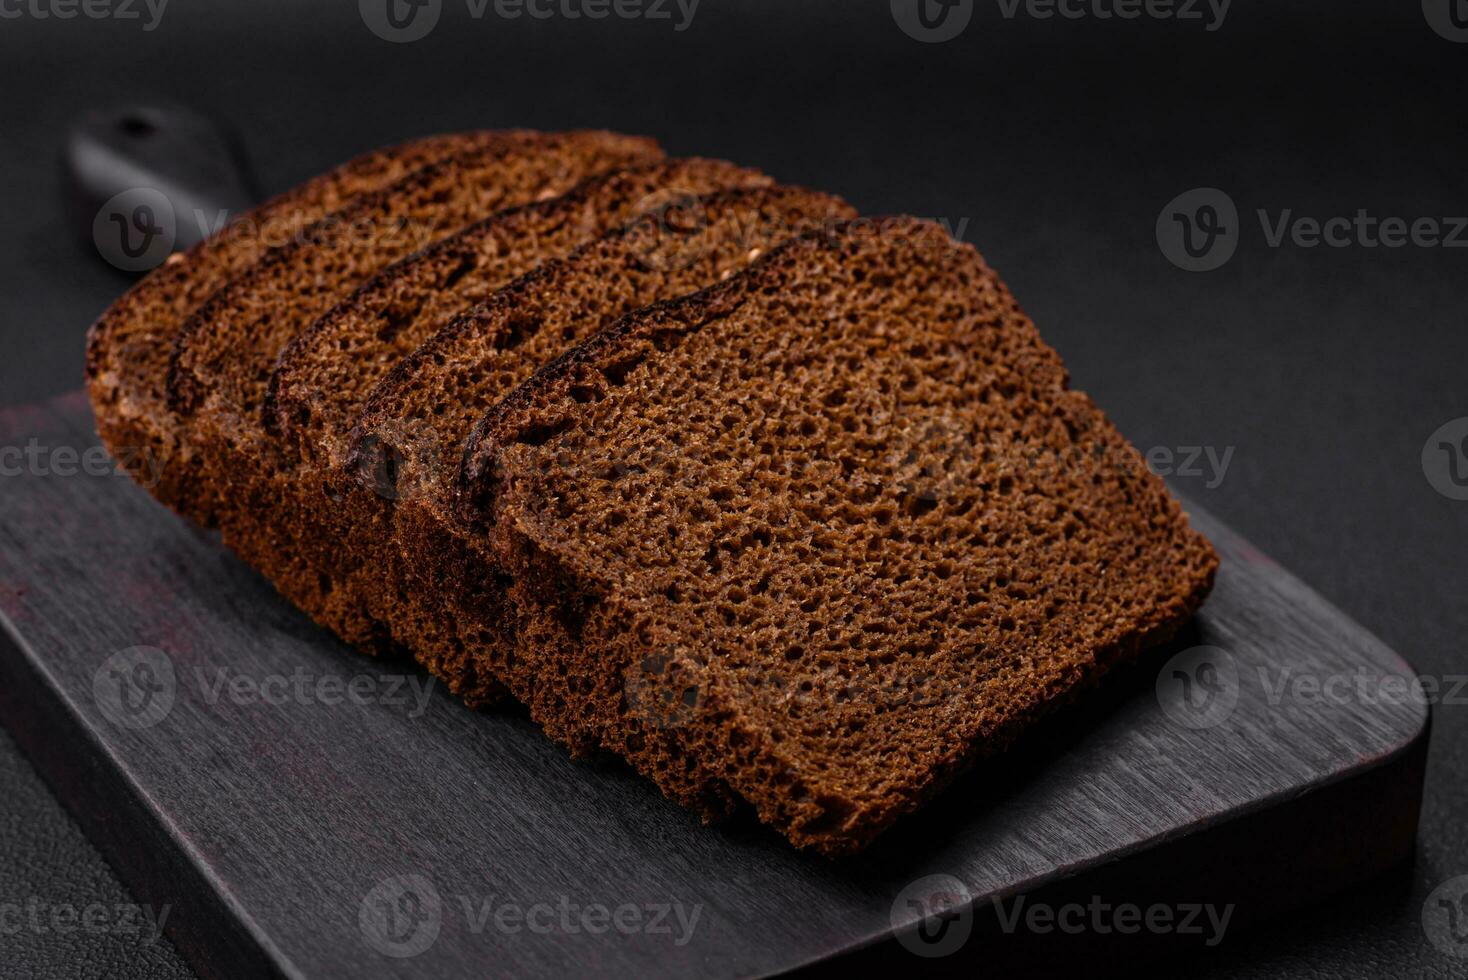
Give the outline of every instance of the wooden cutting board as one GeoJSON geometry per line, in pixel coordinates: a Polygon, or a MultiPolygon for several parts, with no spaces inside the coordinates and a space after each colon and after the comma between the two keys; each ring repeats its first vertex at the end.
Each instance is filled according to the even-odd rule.
{"type": "Polygon", "coordinates": [[[1324,600],[1195,506],[1191,516],[1224,556],[1216,590],[1193,629],[1004,757],[976,771],[861,857],[837,863],[797,852],[749,819],[707,829],[614,760],[573,761],[516,711],[471,713],[409,665],[365,659],[318,630],[206,534],[180,522],[102,460],[82,395],[0,415],[0,715],[140,900],[168,912],[168,934],[205,976],[386,977],[767,975],[804,966],[844,972],[855,965],[950,971],[1122,966],[1158,952],[1200,955],[1250,924],[1394,867],[1412,853],[1429,712],[1409,691],[1410,667],[1324,600]],[[1140,930],[1052,927],[1026,908],[1165,906],[1174,925],[1140,930]]]}

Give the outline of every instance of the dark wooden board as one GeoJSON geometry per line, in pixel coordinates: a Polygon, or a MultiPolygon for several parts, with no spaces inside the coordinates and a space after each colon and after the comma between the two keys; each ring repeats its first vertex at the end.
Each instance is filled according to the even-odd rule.
{"type": "MultiPolygon", "coordinates": [[[[1351,677],[1350,691],[1381,692],[1383,679],[1412,677],[1404,661],[1202,510],[1190,510],[1225,558],[1216,591],[1188,637],[1121,676],[1007,757],[976,771],[861,857],[837,863],[798,853],[748,819],[709,830],[614,761],[573,761],[516,712],[469,712],[436,686],[406,664],[367,660],[322,634],[205,534],[174,518],[131,482],[98,466],[86,401],[78,395],[1,415],[0,492],[0,714],[142,901],[170,906],[169,933],[203,974],[306,977],[615,976],[764,975],[854,954],[926,965],[891,938],[920,924],[925,906],[908,904],[914,883],[939,874],[960,882],[967,898],[945,917],[980,936],[992,898],[1105,888],[1108,894],[1238,902],[1237,922],[1256,920],[1392,866],[1411,852],[1428,710],[1413,697],[1319,694],[1308,683],[1269,693],[1281,679],[1351,677]],[[1234,707],[1204,728],[1182,702],[1180,670],[1234,707]],[[1199,644],[1227,651],[1204,657],[1216,670],[1168,658],[1199,644]]],[[[951,967],[976,954],[976,940],[941,962],[951,967]]]]}

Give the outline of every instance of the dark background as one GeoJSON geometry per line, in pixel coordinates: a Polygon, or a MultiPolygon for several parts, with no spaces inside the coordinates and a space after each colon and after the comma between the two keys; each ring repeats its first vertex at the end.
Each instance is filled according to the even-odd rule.
{"type": "MultiPolygon", "coordinates": [[[[597,126],[655,135],[673,152],[725,156],[792,181],[841,193],[869,214],[902,211],[948,220],[998,268],[1087,389],[1140,448],[1203,446],[1235,451],[1221,484],[1181,476],[1177,483],[1436,679],[1468,672],[1468,503],[1448,500],[1430,487],[1418,458],[1430,433],[1468,411],[1468,250],[1267,247],[1255,212],[1412,218],[1468,214],[1467,48],[1433,34],[1416,2],[1235,0],[1217,32],[1198,22],[1002,18],[996,0],[980,0],[968,31],[949,44],[919,44],[897,28],[886,0],[703,0],[688,31],[668,21],[472,20],[455,0],[427,40],[395,46],[370,34],[353,2],[175,2],[152,33],[140,21],[0,19],[0,401],[33,401],[80,386],[84,329],[129,282],[66,232],[57,156],[68,122],[87,109],[151,99],[185,102],[229,122],[243,138],[263,189],[274,193],[368,147],[439,129],[597,126]],[[1160,254],[1153,227],[1166,202],[1198,185],[1223,188],[1241,211],[1241,242],[1231,262],[1211,274],[1179,271],[1160,254]]],[[[1461,976],[1465,966],[1426,944],[1420,916],[1428,891],[1468,868],[1468,705],[1438,706],[1416,866],[1263,932],[1237,936],[1185,973],[1208,977],[1461,976]]],[[[123,902],[127,895],[6,738],[0,735],[0,901],[123,902]]],[[[145,948],[124,936],[4,935],[5,976],[189,976],[170,947],[145,948]]]]}

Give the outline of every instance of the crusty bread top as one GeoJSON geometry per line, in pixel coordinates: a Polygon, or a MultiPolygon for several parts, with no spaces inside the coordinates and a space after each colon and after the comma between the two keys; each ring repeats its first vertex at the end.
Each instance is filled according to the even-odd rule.
{"type": "MultiPolygon", "coordinates": [[[[129,431],[133,425],[168,438],[166,375],[173,337],[188,315],[231,279],[253,264],[270,247],[287,243],[308,226],[363,193],[375,191],[447,156],[506,137],[504,133],[473,132],[430,136],[395,146],[374,150],[274,198],[254,210],[232,218],[219,232],[183,253],[174,254],[115,301],[89,330],[85,368],[89,393],[104,436],[129,431]]],[[[115,451],[141,448],[112,446],[115,451]]]]}
{"type": "Polygon", "coordinates": [[[424,168],[314,224],[288,245],[274,250],[216,294],[190,317],[175,339],[169,375],[170,406],[182,416],[191,416],[207,404],[221,431],[249,432],[259,427],[259,412],[277,356],[292,339],[351,289],[388,264],[494,211],[562,193],[589,174],[654,160],[661,154],[650,140],[600,132],[511,136],[464,152],[424,168]]]}
{"type": "Polygon", "coordinates": [[[548,366],[487,414],[467,445],[458,487],[460,515],[483,528],[500,560],[550,605],[573,596],[579,613],[625,621],[563,667],[575,675],[636,668],[634,658],[655,653],[675,662],[700,694],[678,731],[688,751],[731,784],[794,841],[837,853],[861,846],[980,754],[1137,647],[1166,636],[1190,616],[1211,584],[1217,559],[1158,479],[1085,395],[1070,389],[1065,368],[978,253],[917,219],[887,219],[792,242],[725,284],[629,316],[548,366]]]}
{"type": "Polygon", "coordinates": [[[544,261],[562,256],[665,200],[727,187],[767,185],[771,180],[758,172],[718,160],[682,159],[628,169],[590,178],[560,197],[499,212],[381,271],[298,336],[281,356],[272,375],[267,400],[267,420],[303,456],[335,456],[366,395],[394,364],[436,333],[458,313],[544,261]]]}
{"type": "Polygon", "coordinates": [[[393,495],[403,499],[424,488],[447,494],[458,466],[458,451],[475,420],[555,355],[626,313],[661,299],[670,299],[726,279],[787,238],[827,228],[855,214],[840,198],[799,188],[778,186],[727,190],[693,198],[672,199],[623,228],[589,244],[563,260],[546,262],[461,316],[399,364],[371,393],[354,432],[355,470],[394,474],[393,495]],[[393,468],[363,459],[364,448],[394,456],[393,468]]]}

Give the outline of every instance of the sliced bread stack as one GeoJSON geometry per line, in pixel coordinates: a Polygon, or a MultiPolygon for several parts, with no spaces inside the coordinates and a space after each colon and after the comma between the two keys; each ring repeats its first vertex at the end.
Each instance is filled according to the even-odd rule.
{"type": "Polygon", "coordinates": [[[191,482],[193,445],[179,438],[179,422],[169,409],[165,376],[176,333],[192,313],[215,292],[257,262],[273,244],[286,245],[306,228],[356,199],[397,182],[422,167],[472,149],[514,138],[518,134],[469,133],[431,137],[368,153],[229,222],[221,232],[184,253],[174,255],[121,298],[92,326],[87,347],[86,378],[102,440],[119,461],[147,458],[162,467],[162,478],[154,493],[166,503],[191,500],[198,490],[191,482]]]}
{"type": "Polygon", "coordinates": [[[118,457],[141,448],[161,458],[166,480],[152,492],[181,513],[221,528],[224,541],[307,613],[365,651],[407,650],[472,705],[511,695],[572,752],[613,751],[708,820],[747,806],[795,844],[836,856],[861,849],[964,769],[1186,622],[1209,591],[1217,560],[1163,486],[1086,396],[1071,390],[1064,367],[976,251],[917,219],[859,220],[843,201],[716,160],[665,160],[651,141],[601,132],[439,136],[366,156],[279,199],[146,278],[99,321],[88,343],[88,380],[102,437],[118,457]],[[265,224],[290,224],[279,242],[248,231],[265,224]]]}
{"type": "Polygon", "coordinates": [[[275,479],[274,495],[284,506],[288,522],[247,509],[233,525],[240,551],[259,556],[257,563],[287,595],[352,642],[371,640],[353,625],[365,622],[378,637],[394,638],[392,608],[399,602],[396,551],[390,532],[391,501],[380,480],[366,485],[344,468],[347,437],[372,386],[401,360],[449,324],[456,314],[544,262],[564,255],[662,202],[725,187],[768,185],[769,177],[722,162],[698,159],[666,162],[592,178],[567,195],[495,214],[384,270],[321,317],[280,355],[270,380],[264,422],[281,435],[296,465],[285,480],[275,479]],[[297,543],[293,553],[272,548],[273,538],[284,531],[297,543]],[[307,559],[290,565],[292,554],[307,559]]]}
{"type": "MultiPolygon", "coordinates": [[[[399,564],[406,578],[379,578],[377,588],[398,584],[398,595],[384,594],[378,607],[390,610],[401,634],[418,638],[417,653],[455,688],[488,672],[498,679],[519,678],[514,694],[540,715],[542,693],[556,687],[537,684],[534,674],[509,672],[515,628],[498,567],[479,560],[474,537],[455,518],[451,494],[458,465],[449,466],[477,419],[556,354],[643,305],[677,297],[727,279],[793,234],[820,231],[851,215],[851,209],[837,198],[794,188],[763,188],[716,193],[657,211],[559,261],[548,262],[461,317],[402,363],[373,391],[357,428],[353,470],[382,473],[386,460],[397,460],[391,540],[405,559],[399,564]],[[403,420],[429,420],[430,426],[406,426],[403,420]]],[[[709,793],[703,785],[666,789],[679,800],[699,808],[709,793]]],[[[567,742],[579,749],[590,749],[594,741],[567,742]]]]}
{"type": "Polygon", "coordinates": [[[388,265],[495,212],[557,197],[587,177],[660,158],[662,153],[648,140],[598,132],[549,135],[514,134],[477,145],[418,170],[382,190],[365,195],[308,228],[288,245],[275,249],[214,294],[186,320],[173,339],[168,385],[171,408],[184,424],[199,461],[201,490],[180,511],[220,527],[225,543],[268,576],[268,563],[320,569],[316,575],[272,578],[286,596],[352,641],[380,648],[387,644],[364,611],[349,605],[335,617],[331,550],[311,550],[318,541],[299,538],[295,476],[276,465],[256,465],[260,458],[276,456],[277,447],[263,426],[269,380],[279,355],[318,319],[388,265]]]}

